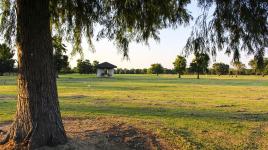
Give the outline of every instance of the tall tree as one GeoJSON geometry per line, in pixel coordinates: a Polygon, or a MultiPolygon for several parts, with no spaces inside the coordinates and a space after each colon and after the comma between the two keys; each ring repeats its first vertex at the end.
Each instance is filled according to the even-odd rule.
{"type": "Polygon", "coordinates": [[[87,59],[83,61],[84,60],[79,59],[78,61],[77,59],[77,68],[79,73],[82,74],[87,74],[92,73],[92,66],[89,60],[87,60],[87,59]]]}
{"type": "Polygon", "coordinates": [[[156,74],[157,76],[165,71],[164,70],[164,69],[161,64],[157,63],[156,64],[152,64],[150,68],[151,69],[149,69],[152,74],[156,74]]]}
{"type": "Polygon", "coordinates": [[[54,36],[52,42],[53,40],[53,53],[54,65],[56,72],[56,76],[58,76],[58,73],[62,72],[66,72],[66,71],[70,70],[68,59],[68,56],[63,54],[66,53],[67,50],[65,45],[62,42],[62,38],[58,36],[54,36]]]}
{"type": "Polygon", "coordinates": [[[178,72],[179,78],[181,78],[181,76],[184,72],[186,69],[186,61],[185,57],[181,56],[178,55],[173,63],[174,67],[174,69],[176,72],[177,74],[178,72]]]}
{"type": "Polygon", "coordinates": [[[267,75],[268,73],[268,64],[267,64],[264,69],[264,73],[262,74],[267,75]]]}
{"type": "Polygon", "coordinates": [[[245,66],[246,68],[245,64],[241,63],[243,62],[237,61],[233,61],[232,64],[235,68],[236,70],[236,77],[240,74],[241,74],[244,69],[245,71],[245,66]]]}
{"type": "Polygon", "coordinates": [[[220,76],[221,75],[225,75],[229,73],[229,65],[222,63],[214,63],[212,67],[216,74],[220,76]]]}
{"type": "Polygon", "coordinates": [[[6,72],[11,72],[13,70],[15,61],[13,58],[14,54],[14,50],[13,52],[6,44],[0,44],[0,76],[4,75],[2,74],[6,72]]]}
{"type": "Polygon", "coordinates": [[[253,59],[249,61],[249,65],[254,71],[256,75],[259,74],[263,76],[265,75],[265,69],[268,64],[268,59],[266,58],[260,57],[256,57],[255,55],[254,59],[253,59]]]}
{"type": "Polygon", "coordinates": [[[257,63],[255,59],[253,59],[249,61],[248,65],[249,65],[256,75],[257,75],[257,63]]]}
{"type": "Polygon", "coordinates": [[[209,61],[210,59],[208,54],[204,53],[195,53],[195,57],[190,64],[190,70],[196,73],[197,75],[197,79],[201,78],[199,77],[200,73],[204,73],[207,72],[208,64],[209,66],[209,61]]]}
{"type": "Polygon", "coordinates": [[[98,61],[94,60],[92,64],[92,69],[93,73],[97,73],[97,65],[100,63],[98,61]]]}

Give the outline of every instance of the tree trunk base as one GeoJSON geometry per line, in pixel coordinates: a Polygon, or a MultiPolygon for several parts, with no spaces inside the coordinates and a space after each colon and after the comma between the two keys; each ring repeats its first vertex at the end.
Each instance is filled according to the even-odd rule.
{"type": "MultiPolygon", "coordinates": [[[[18,144],[15,140],[11,139],[9,134],[5,136],[0,142],[0,150],[31,150],[37,148],[41,148],[39,147],[40,146],[36,147],[30,142],[31,140],[32,139],[28,140],[25,140],[19,143],[18,144]]],[[[60,145],[68,143],[66,142],[68,141],[63,141],[57,144],[54,145],[60,145]]],[[[45,144],[44,146],[46,146],[45,144]]]]}
{"type": "Polygon", "coordinates": [[[0,143],[1,147],[1,150],[29,150],[30,149],[26,143],[22,143],[16,144],[14,140],[9,139],[6,143],[2,145],[0,143]]]}
{"type": "Polygon", "coordinates": [[[10,134],[8,132],[4,137],[4,138],[0,140],[0,145],[3,145],[8,143],[10,138],[10,134]]]}
{"type": "Polygon", "coordinates": [[[52,129],[46,133],[34,133],[32,132],[37,132],[31,129],[28,133],[26,137],[19,137],[21,133],[20,132],[19,128],[15,128],[14,123],[13,124],[9,130],[9,132],[1,139],[0,140],[0,150],[30,150],[42,147],[43,146],[53,146],[65,144],[67,143],[67,138],[65,132],[65,131],[58,130],[54,130],[52,129]],[[39,138],[37,137],[38,135],[39,137],[39,138]]]}

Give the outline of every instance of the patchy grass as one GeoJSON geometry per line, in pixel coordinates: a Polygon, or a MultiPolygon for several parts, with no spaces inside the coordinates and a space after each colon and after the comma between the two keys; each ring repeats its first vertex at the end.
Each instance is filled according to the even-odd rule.
{"type": "MultiPolygon", "coordinates": [[[[162,75],[158,76],[150,75],[117,75],[113,78],[96,78],[95,75],[83,75],[74,74],[70,75],[62,75],[58,80],[58,87],[61,110],[63,117],[88,118],[92,118],[101,116],[106,118],[107,122],[111,118],[152,132],[167,141],[169,145],[175,149],[268,149],[268,77],[250,76],[231,77],[227,76],[201,76],[202,79],[198,80],[193,76],[183,76],[182,80],[173,75],[162,75]]],[[[16,77],[0,77],[0,122],[12,120],[16,107],[16,77]]]]}

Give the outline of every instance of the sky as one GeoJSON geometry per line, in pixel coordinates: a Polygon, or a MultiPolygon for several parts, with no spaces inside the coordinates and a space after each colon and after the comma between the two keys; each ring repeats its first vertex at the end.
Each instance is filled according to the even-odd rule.
{"type": "MultiPolygon", "coordinates": [[[[149,46],[138,43],[131,43],[129,50],[129,60],[124,60],[122,54],[119,53],[116,47],[113,43],[113,41],[108,41],[107,39],[103,39],[99,41],[93,40],[94,45],[96,49],[94,53],[85,49],[87,49],[87,45],[86,40],[83,40],[82,45],[84,49],[84,59],[88,59],[92,62],[94,59],[100,62],[109,62],[115,65],[119,68],[129,68],[127,69],[136,68],[148,68],[151,64],[156,63],[160,63],[163,67],[168,68],[173,68],[173,63],[177,55],[181,55],[183,53],[183,49],[190,34],[194,23],[194,18],[188,26],[180,26],[179,28],[175,29],[168,28],[160,31],[160,43],[150,39],[149,46]]],[[[222,62],[228,64],[232,61],[232,56],[228,56],[222,51],[217,53],[216,61],[210,60],[210,66],[216,62],[222,62]]],[[[196,18],[199,14],[201,10],[199,9],[195,3],[188,5],[188,9],[193,17],[196,18]]],[[[241,61],[248,66],[248,61],[254,57],[246,54],[242,53],[241,57],[241,61]]],[[[70,59],[71,63],[70,62],[71,67],[76,67],[76,61],[79,57],[77,56],[70,59]]],[[[193,54],[187,57],[188,66],[193,58],[193,54]]],[[[70,44],[67,49],[71,49],[70,44]]]]}

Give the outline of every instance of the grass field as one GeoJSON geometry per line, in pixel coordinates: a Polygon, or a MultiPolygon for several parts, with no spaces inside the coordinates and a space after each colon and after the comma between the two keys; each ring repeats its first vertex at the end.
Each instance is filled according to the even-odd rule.
{"type": "MultiPolygon", "coordinates": [[[[108,118],[113,118],[137,127],[152,131],[160,137],[164,139],[175,149],[268,149],[268,77],[250,76],[241,76],[237,78],[226,76],[201,76],[200,80],[195,79],[195,76],[183,76],[182,80],[173,75],[162,75],[158,76],[150,75],[117,75],[113,78],[96,78],[95,75],[74,75],[62,75],[58,80],[58,89],[62,115],[65,117],[73,117],[92,118],[100,116],[108,118]]],[[[12,120],[16,107],[16,77],[0,77],[0,122],[12,120]]]]}

